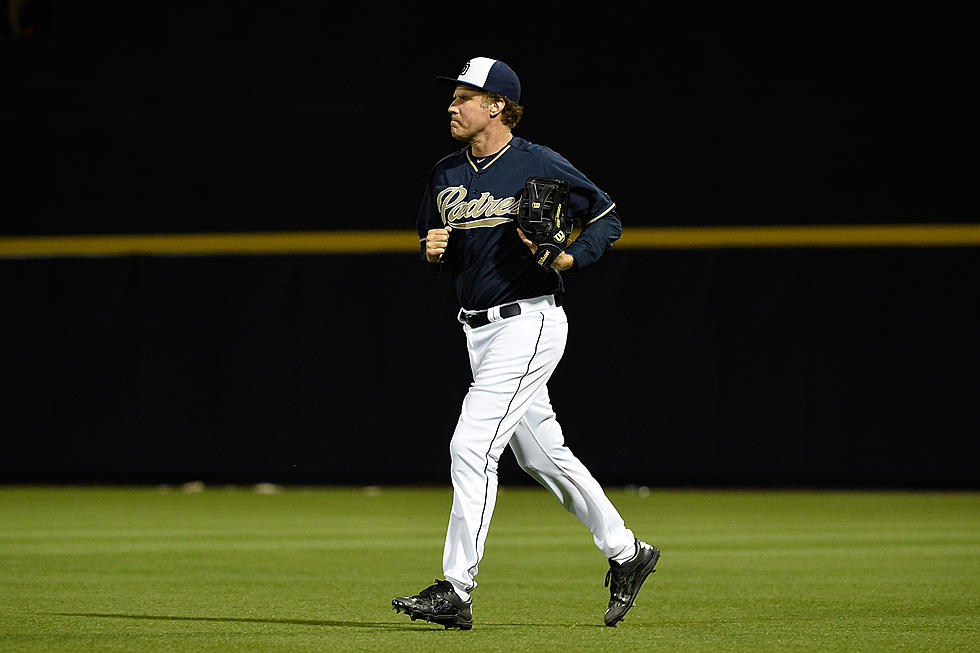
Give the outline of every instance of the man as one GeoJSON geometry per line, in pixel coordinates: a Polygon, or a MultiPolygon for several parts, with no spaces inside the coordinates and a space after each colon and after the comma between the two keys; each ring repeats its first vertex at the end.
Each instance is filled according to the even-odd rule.
{"type": "Polygon", "coordinates": [[[414,595],[392,600],[395,611],[453,628],[472,629],[472,593],[495,503],[498,459],[508,443],[521,467],[551,492],[591,530],[595,544],[609,560],[610,599],[603,622],[614,627],[632,606],[641,586],[658,561],[660,550],[634,537],[593,476],[566,446],[546,386],[563,353],[567,334],[561,271],[582,269],[596,260],[621,236],[621,225],[612,200],[559,154],[511,134],[522,115],[520,82],[513,70],[502,61],[481,57],[469,60],[458,77],[440,77],[455,84],[454,96],[448,109],[452,136],[467,146],[435,164],[416,219],[421,249],[428,264],[452,270],[473,376],[450,445],[453,501],[444,549],[444,579],[414,595]],[[545,269],[536,264],[532,256],[537,247],[515,224],[520,193],[530,175],[562,179],[571,185],[570,214],[584,225],[578,238],[545,269]]]}

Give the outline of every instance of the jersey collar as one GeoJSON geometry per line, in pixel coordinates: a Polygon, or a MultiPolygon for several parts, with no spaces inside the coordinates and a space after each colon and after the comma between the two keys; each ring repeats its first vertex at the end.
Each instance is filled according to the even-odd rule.
{"type": "Polygon", "coordinates": [[[495,162],[511,147],[510,142],[494,154],[484,157],[474,158],[470,147],[466,147],[466,156],[469,163],[474,170],[478,172],[485,170],[491,166],[495,162]]]}

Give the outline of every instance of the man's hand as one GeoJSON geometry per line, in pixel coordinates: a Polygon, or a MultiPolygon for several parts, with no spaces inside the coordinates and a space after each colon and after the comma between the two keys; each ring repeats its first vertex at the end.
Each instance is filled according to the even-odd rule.
{"type": "Polygon", "coordinates": [[[430,229],[427,234],[426,239],[426,258],[428,262],[435,263],[440,261],[448,246],[448,241],[452,228],[448,226],[443,229],[430,229]]]}
{"type": "MultiPolygon", "coordinates": [[[[565,252],[561,252],[552,263],[551,267],[557,271],[562,271],[570,269],[574,263],[574,258],[565,252]]],[[[533,256],[537,251],[538,246],[526,236],[526,234],[519,228],[516,229],[519,237],[530,250],[533,256]]]]}

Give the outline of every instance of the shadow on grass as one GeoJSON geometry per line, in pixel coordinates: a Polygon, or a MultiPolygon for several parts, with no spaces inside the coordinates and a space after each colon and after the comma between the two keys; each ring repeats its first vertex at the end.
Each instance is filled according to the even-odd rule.
{"type": "MultiPolygon", "coordinates": [[[[276,618],[238,617],[220,617],[134,614],[118,613],[72,613],[62,612],[58,616],[169,621],[226,622],[284,624],[326,627],[355,627],[388,630],[401,630],[422,632],[427,631],[441,631],[445,629],[441,626],[420,621],[405,623],[348,621],[276,618]]],[[[516,627],[541,626],[543,624],[517,623],[488,623],[478,624],[483,627],[494,626],[516,627]]],[[[554,626],[606,629],[601,624],[548,624],[554,626]]]]}
{"type": "Polygon", "coordinates": [[[325,627],[355,627],[404,630],[411,630],[410,625],[387,622],[370,622],[277,618],[225,617],[130,614],[122,613],[56,613],[60,616],[127,619],[144,620],[175,621],[220,622],[259,623],[301,625],[325,627]]]}

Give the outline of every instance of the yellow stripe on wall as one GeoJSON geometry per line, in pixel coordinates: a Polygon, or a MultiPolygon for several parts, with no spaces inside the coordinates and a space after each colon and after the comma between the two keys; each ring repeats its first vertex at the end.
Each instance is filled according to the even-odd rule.
{"type": "Polygon", "coordinates": [[[891,224],[887,225],[827,225],[649,228],[625,229],[622,238],[615,244],[616,248],[716,248],[739,247],[868,247],[973,246],[980,245],[980,224],[891,224]]]}
{"type": "MultiPolygon", "coordinates": [[[[419,238],[413,230],[349,230],[345,231],[315,231],[102,235],[0,237],[0,258],[21,258],[102,257],[141,255],[157,256],[330,254],[415,253],[419,252],[419,238]]],[[[826,247],[945,247],[980,246],[980,224],[958,224],[818,225],[792,226],[680,227],[627,227],[614,249],[679,249],[826,247]]]]}
{"type": "Polygon", "coordinates": [[[147,255],[270,255],[283,254],[419,252],[419,240],[415,231],[318,231],[176,234],[107,235],[0,237],[0,257],[69,257],[147,255]]]}

